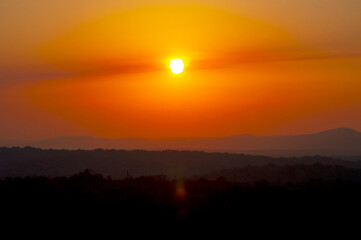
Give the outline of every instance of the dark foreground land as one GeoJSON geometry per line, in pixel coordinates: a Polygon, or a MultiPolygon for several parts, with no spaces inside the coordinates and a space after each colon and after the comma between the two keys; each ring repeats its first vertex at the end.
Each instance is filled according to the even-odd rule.
{"type": "Polygon", "coordinates": [[[170,180],[163,176],[155,176],[132,178],[125,178],[121,180],[113,180],[87,170],[69,177],[57,177],[53,178],[41,177],[9,178],[0,180],[0,204],[2,208],[1,218],[20,226],[24,225],[45,228],[49,225],[65,228],[68,224],[77,226],[81,224],[89,227],[112,226],[123,227],[127,225],[140,226],[204,226],[232,226],[245,227],[250,226],[295,227],[304,228],[312,226],[317,227],[324,223],[329,227],[338,227],[348,221],[358,223],[361,201],[361,183],[357,181],[337,180],[312,180],[305,182],[293,182],[278,184],[271,184],[267,180],[247,183],[229,181],[224,178],[219,178],[215,180],[208,180],[204,178],[192,179],[180,179],[170,180]]]}
{"type": "MultiPolygon", "coordinates": [[[[45,150],[30,148],[0,148],[0,231],[16,228],[11,234],[28,233],[26,229],[38,234],[50,229],[52,233],[46,237],[50,238],[74,228],[87,236],[97,231],[103,233],[112,232],[116,238],[125,238],[125,232],[131,237],[139,233],[151,236],[171,230],[172,234],[166,238],[173,238],[192,229],[202,230],[206,233],[222,229],[223,233],[230,231],[236,232],[240,236],[245,236],[245,232],[273,237],[292,231],[291,235],[285,235],[289,240],[303,233],[308,239],[314,231],[331,234],[334,230],[343,232],[342,239],[347,239],[344,234],[359,230],[361,211],[361,162],[340,160],[327,157],[316,156],[297,158],[276,158],[238,154],[196,152],[192,151],[143,151],[101,150],[87,151],[45,150]],[[152,233],[145,231],[145,227],[151,227],[152,233]]],[[[100,239],[110,239],[104,236],[100,239]]]]}

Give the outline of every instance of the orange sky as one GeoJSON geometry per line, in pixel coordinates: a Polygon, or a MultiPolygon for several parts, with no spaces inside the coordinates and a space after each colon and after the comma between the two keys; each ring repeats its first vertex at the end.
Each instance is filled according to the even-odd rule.
{"type": "Polygon", "coordinates": [[[276,1],[271,5],[265,1],[185,1],[181,4],[170,1],[135,1],[130,4],[117,4],[112,1],[79,1],[75,4],[68,1],[52,1],[35,0],[32,4],[5,0],[0,11],[9,10],[0,15],[0,31],[5,34],[0,49],[4,54],[0,58],[0,138],[42,138],[60,136],[88,135],[100,137],[141,137],[148,138],[221,136],[246,133],[258,135],[310,133],[337,127],[349,127],[361,131],[361,49],[360,16],[361,4],[356,1],[298,1],[276,1]],[[173,58],[183,58],[185,65],[184,72],[178,75],[172,74],[169,68],[169,61],[173,58]],[[47,13],[39,12],[38,8],[48,9],[47,13]]]}

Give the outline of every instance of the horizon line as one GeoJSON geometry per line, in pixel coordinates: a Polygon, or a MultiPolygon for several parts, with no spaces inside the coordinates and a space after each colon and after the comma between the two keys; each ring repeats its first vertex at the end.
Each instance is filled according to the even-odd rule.
{"type": "Polygon", "coordinates": [[[339,127],[337,128],[332,128],[315,132],[299,134],[289,134],[291,135],[283,134],[260,135],[258,135],[247,133],[234,134],[230,135],[216,136],[202,137],[198,136],[192,137],[163,137],[157,138],[135,137],[119,137],[115,138],[111,137],[100,137],[88,135],[79,135],[71,136],[69,135],[49,137],[39,138],[30,138],[24,139],[20,138],[16,138],[0,139],[0,141],[41,141],[54,139],[67,138],[92,138],[96,139],[117,140],[127,139],[130,140],[140,140],[155,141],[185,139],[183,140],[200,139],[223,138],[238,136],[246,135],[256,137],[286,137],[299,136],[312,135],[316,134],[323,133],[335,130],[350,130],[354,132],[361,133],[361,132],[353,128],[347,127],[339,127]]]}

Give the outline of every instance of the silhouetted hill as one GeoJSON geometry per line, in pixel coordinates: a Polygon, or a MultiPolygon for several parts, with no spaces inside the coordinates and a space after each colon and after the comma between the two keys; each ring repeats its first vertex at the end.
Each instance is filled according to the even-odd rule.
{"type": "Polygon", "coordinates": [[[358,182],[361,183],[361,169],[348,168],[344,166],[328,165],[317,163],[316,164],[306,165],[286,165],[284,166],[271,164],[262,166],[248,166],[240,168],[223,170],[214,172],[200,176],[210,180],[216,180],[220,178],[223,178],[228,181],[235,182],[253,182],[265,180],[273,184],[298,183],[308,182],[312,180],[326,180],[331,181],[338,180],[358,182]]]}
{"type": "Polygon", "coordinates": [[[247,134],[224,137],[208,138],[180,138],[153,140],[133,138],[115,139],[111,139],[88,137],[61,137],[49,139],[33,141],[22,141],[18,140],[8,141],[0,141],[0,146],[16,146],[23,147],[28,146],[46,149],[84,149],[89,150],[101,148],[104,149],[118,149],[133,150],[137,149],[148,150],[164,150],[168,149],[179,150],[190,150],[216,152],[242,153],[275,156],[294,156],[317,155],[332,156],[341,157],[345,159],[361,160],[361,142],[361,133],[349,128],[340,128],[312,134],[289,136],[255,136],[247,134]]]}
{"type": "Polygon", "coordinates": [[[166,175],[173,178],[178,176],[187,177],[204,174],[225,169],[230,169],[248,166],[260,166],[269,164],[286,165],[304,164],[307,165],[318,163],[329,165],[337,165],[357,168],[361,168],[361,161],[355,161],[339,160],[328,157],[314,156],[298,158],[275,158],[264,156],[257,156],[241,154],[219,153],[210,153],[198,151],[177,151],[173,150],[159,151],[152,151],[136,150],[132,151],[120,150],[45,150],[28,147],[24,148],[0,148],[0,177],[17,176],[68,176],[86,169],[91,169],[106,176],[111,176],[115,178],[122,178],[126,176],[128,172],[132,177],[155,175],[166,175]]]}

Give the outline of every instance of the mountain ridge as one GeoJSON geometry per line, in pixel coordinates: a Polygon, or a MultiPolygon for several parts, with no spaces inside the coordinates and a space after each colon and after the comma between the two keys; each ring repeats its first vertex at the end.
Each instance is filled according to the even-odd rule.
{"type": "Polygon", "coordinates": [[[203,138],[171,138],[157,139],[133,138],[120,138],[116,139],[100,138],[89,136],[64,136],[39,140],[26,140],[0,141],[0,146],[11,147],[23,147],[27,146],[45,149],[82,149],[89,150],[101,148],[104,149],[117,149],[134,150],[138,149],[149,150],[164,150],[168,149],[181,150],[195,150],[213,152],[248,153],[275,156],[295,156],[314,155],[337,156],[361,156],[361,133],[351,128],[337,128],[310,134],[296,135],[281,135],[259,136],[248,134],[243,134],[219,137],[203,138]]]}

